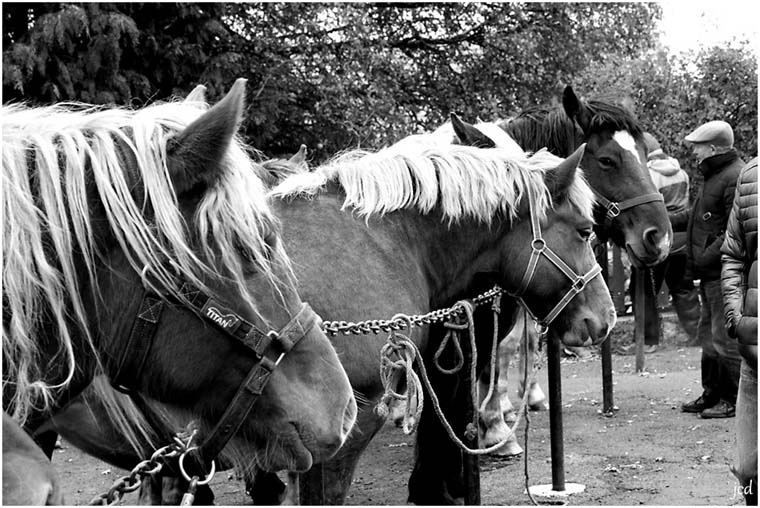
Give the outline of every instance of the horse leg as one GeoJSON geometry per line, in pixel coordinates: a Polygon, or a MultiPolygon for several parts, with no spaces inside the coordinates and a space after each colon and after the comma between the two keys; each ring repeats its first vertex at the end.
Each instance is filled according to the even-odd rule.
{"type": "MultiPolygon", "coordinates": [[[[462,471],[462,453],[451,440],[430,403],[425,403],[416,435],[415,448],[415,461],[408,485],[409,493],[408,502],[421,505],[452,505],[463,504],[464,491],[462,471]]],[[[453,398],[443,398],[444,393],[456,398],[459,382],[456,375],[444,376],[435,375],[435,366],[428,371],[433,388],[438,395],[442,410],[450,422],[457,435],[461,435],[465,425],[462,411],[452,411],[452,407],[459,407],[453,398]]]]}
{"type": "MultiPolygon", "coordinates": [[[[525,389],[526,357],[529,358],[535,356],[538,343],[538,335],[533,327],[529,326],[527,332],[529,335],[529,351],[526,351],[524,339],[520,341],[519,356],[519,371],[518,396],[522,398],[525,389]]],[[[537,380],[533,380],[529,387],[529,393],[527,401],[528,408],[533,411],[541,411],[548,410],[548,405],[546,397],[537,380]]]]}
{"type": "Polygon", "coordinates": [[[48,458],[52,460],[52,456],[58,442],[59,437],[57,432],[53,430],[47,430],[42,432],[36,432],[34,436],[34,440],[39,446],[48,458]]]}
{"type": "Polygon", "coordinates": [[[334,457],[324,463],[316,464],[308,471],[299,475],[298,481],[301,505],[333,505],[344,504],[350,487],[357,464],[362,454],[371,440],[383,426],[385,419],[378,416],[374,410],[374,403],[370,401],[369,405],[363,405],[359,410],[354,430],[346,442],[334,457]]]}
{"type": "MultiPolygon", "coordinates": [[[[506,423],[503,410],[501,406],[501,397],[496,388],[502,372],[498,361],[494,365],[494,392],[480,414],[480,424],[479,428],[481,437],[480,446],[485,449],[501,442],[505,443],[491,454],[500,456],[513,456],[521,454],[523,450],[518,444],[514,434],[506,423]]],[[[487,394],[489,389],[491,367],[489,363],[484,369],[479,378],[479,392],[483,400],[487,394]]]]}
{"type": "Polygon", "coordinates": [[[286,498],[287,491],[287,487],[275,473],[261,470],[257,470],[251,475],[246,475],[245,481],[246,487],[246,491],[251,498],[254,505],[278,505],[283,504],[286,498]]]}
{"type": "Polygon", "coordinates": [[[286,474],[288,479],[287,486],[286,494],[282,504],[289,506],[299,505],[300,501],[300,481],[298,473],[288,472],[286,474]]]}
{"type": "MultiPolygon", "coordinates": [[[[426,402],[416,434],[415,449],[415,462],[409,481],[409,502],[424,505],[452,505],[463,504],[465,493],[463,462],[463,453],[451,439],[430,402],[426,402]]],[[[433,389],[438,396],[441,410],[457,436],[462,436],[468,423],[465,419],[465,412],[461,410],[469,399],[469,394],[462,390],[461,376],[469,375],[466,367],[454,375],[441,373],[432,360],[432,351],[425,358],[426,369],[433,389]]],[[[447,349],[441,357],[439,363],[444,366],[453,365],[455,360],[451,351],[447,349]]],[[[444,331],[431,329],[430,336],[443,336],[444,331]]],[[[488,359],[479,358],[480,362],[488,359]]]]}

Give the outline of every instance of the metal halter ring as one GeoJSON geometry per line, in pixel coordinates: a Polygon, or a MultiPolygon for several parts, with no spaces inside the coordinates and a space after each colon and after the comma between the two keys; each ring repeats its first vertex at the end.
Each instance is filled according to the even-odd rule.
{"type": "Polygon", "coordinates": [[[531,246],[534,251],[538,252],[542,252],[546,247],[546,243],[544,239],[542,238],[534,238],[531,243],[531,246]]]}
{"type": "Polygon", "coordinates": [[[618,217],[621,211],[618,205],[619,204],[615,202],[611,202],[608,206],[607,209],[607,213],[610,218],[613,218],[618,217]]]}
{"type": "MultiPolygon", "coordinates": [[[[186,473],[184,466],[184,459],[187,453],[198,448],[194,447],[187,450],[180,455],[179,461],[179,465],[180,471],[182,475],[186,481],[191,482],[192,478],[186,473]]],[[[215,473],[216,469],[215,460],[211,460],[211,469],[204,480],[198,480],[196,485],[205,485],[209,483],[213,477],[215,473]]]]}

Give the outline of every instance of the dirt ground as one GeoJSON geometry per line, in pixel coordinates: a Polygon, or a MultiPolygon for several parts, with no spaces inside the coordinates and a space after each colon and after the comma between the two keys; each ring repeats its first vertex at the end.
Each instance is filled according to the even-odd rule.
{"type": "MultiPolygon", "coordinates": [[[[697,397],[702,392],[699,381],[700,349],[677,344],[685,338],[670,315],[664,322],[664,340],[660,350],[646,356],[646,371],[635,373],[634,357],[613,354],[614,400],[619,409],[612,417],[601,416],[601,361],[595,353],[588,359],[570,358],[563,360],[562,371],[565,466],[566,482],[585,486],[585,491],[563,498],[571,505],[741,505],[744,501],[736,492],[736,481],[729,470],[734,448],[734,419],[708,420],[680,412],[680,403],[697,397]]],[[[348,499],[350,505],[406,505],[408,478],[412,464],[414,439],[389,423],[373,441],[359,465],[348,499]]],[[[84,455],[64,441],[63,449],[55,451],[54,463],[62,477],[67,503],[86,504],[97,494],[106,490],[124,472],[84,455]]],[[[524,461],[520,459],[481,458],[481,503],[488,505],[531,505],[525,490],[524,461]]],[[[551,485],[549,412],[532,413],[528,435],[529,485],[534,486],[551,485]]],[[[231,472],[218,473],[212,483],[218,505],[250,504],[242,483],[231,472]]],[[[620,322],[613,334],[613,349],[632,340],[632,322],[620,322]]],[[[137,494],[126,494],[126,504],[137,503],[137,494]]],[[[538,375],[542,386],[547,387],[545,368],[538,375]]],[[[524,423],[518,432],[521,445],[525,434],[524,423]]],[[[550,503],[548,498],[535,498],[540,502],[550,503]]]]}

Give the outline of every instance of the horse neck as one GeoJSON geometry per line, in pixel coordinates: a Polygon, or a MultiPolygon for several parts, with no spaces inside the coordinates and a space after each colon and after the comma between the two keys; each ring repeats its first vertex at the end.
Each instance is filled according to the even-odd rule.
{"type": "Polygon", "coordinates": [[[400,248],[406,248],[413,252],[430,289],[430,302],[432,308],[437,308],[448,304],[452,301],[471,293],[476,283],[478,274],[497,272],[500,265],[500,246],[507,229],[501,221],[495,221],[491,226],[469,218],[451,224],[437,212],[424,215],[408,211],[400,211],[389,215],[385,227],[390,228],[398,235],[400,248]]]}

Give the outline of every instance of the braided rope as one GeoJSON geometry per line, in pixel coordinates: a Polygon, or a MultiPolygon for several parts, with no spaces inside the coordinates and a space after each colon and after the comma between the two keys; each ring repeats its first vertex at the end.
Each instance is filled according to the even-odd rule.
{"type": "Polygon", "coordinates": [[[501,309],[501,294],[494,297],[492,303],[493,325],[493,333],[491,355],[491,363],[489,377],[489,389],[480,406],[479,412],[483,412],[493,396],[495,385],[495,379],[496,363],[498,359],[499,317],[501,309]]]}

